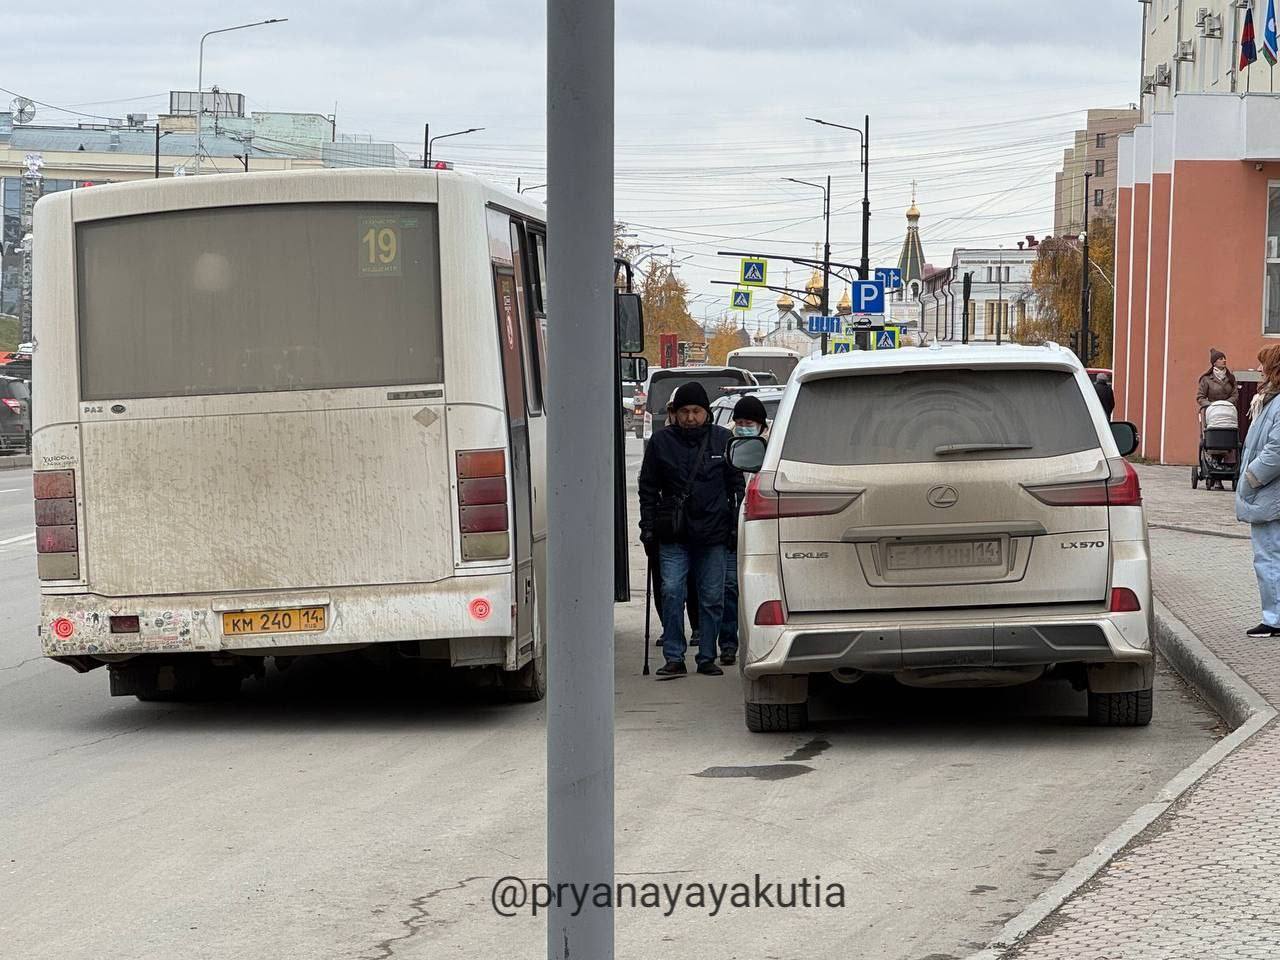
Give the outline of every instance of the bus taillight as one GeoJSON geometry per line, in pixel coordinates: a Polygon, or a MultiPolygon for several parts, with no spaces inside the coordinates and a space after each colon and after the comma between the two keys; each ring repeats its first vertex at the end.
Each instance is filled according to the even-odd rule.
{"type": "Polygon", "coordinates": [[[75,493],[75,475],[73,470],[54,470],[50,471],[36,471],[33,475],[33,488],[35,503],[37,566],[39,578],[45,580],[73,580],[79,578],[78,555],[78,534],[75,493]]]}
{"type": "Polygon", "coordinates": [[[506,471],[506,451],[501,449],[459,451],[456,456],[458,484],[458,518],[462,544],[462,559],[467,561],[478,560],[505,559],[509,554],[510,547],[506,471]]]}

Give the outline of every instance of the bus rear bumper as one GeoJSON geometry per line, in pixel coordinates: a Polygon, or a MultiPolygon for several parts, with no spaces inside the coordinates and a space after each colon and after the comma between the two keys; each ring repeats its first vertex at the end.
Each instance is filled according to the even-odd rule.
{"type": "Polygon", "coordinates": [[[43,653],[50,657],[104,657],[157,653],[226,652],[253,655],[293,654],[373,644],[439,640],[452,641],[461,649],[507,649],[512,632],[512,576],[508,574],[455,577],[432,583],[235,594],[117,598],[88,594],[44,595],[41,600],[40,635],[43,653]],[[300,609],[323,608],[323,629],[233,634],[226,629],[229,614],[300,609]],[[111,632],[122,627],[119,618],[138,617],[137,630],[111,632]]]}

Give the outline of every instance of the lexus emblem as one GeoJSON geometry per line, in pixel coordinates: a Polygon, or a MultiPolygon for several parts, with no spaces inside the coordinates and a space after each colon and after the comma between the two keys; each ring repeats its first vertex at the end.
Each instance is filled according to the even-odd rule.
{"type": "Polygon", "coordinates": [[[932,488],[928,491],[926,499],[933,506],[939,508],[948,508],[953,506],[958,502],[959,496],[957,490],[951,485],[940,485],[932,488]]]}

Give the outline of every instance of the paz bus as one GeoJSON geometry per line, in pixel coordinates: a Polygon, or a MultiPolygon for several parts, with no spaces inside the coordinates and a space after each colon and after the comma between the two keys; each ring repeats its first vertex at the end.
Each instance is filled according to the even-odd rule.
{"type": "Polygon", "coordinates": [[[39,631],[44,654],[81,672],[107,666],[112,694],[174,700],[233,691],[272,656],[282,665],[299,655],[379,647],[388,654],[482,669],[515,700],[545,695],[546,472],[546,233],[543,207],[453,171],[339,170],[190,177],[103,186],[47,196],[35,208],[34,492],[41,603],[39,631]]]}
{"type": "Polygon", "coordinates": [[[730,352],[725,359],[726,365],[746,370],[754,374],[760,373],[773,375],[778,385],[785,385],[803,356],[799,352],[785,348],[768,346],[753,346],[739,348],[730,352]]]}

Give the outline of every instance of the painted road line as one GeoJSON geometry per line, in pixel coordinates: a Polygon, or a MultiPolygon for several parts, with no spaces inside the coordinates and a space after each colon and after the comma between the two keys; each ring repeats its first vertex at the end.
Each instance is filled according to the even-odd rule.
{"type": "Polygon", "coordinates": [[[0,540],[0,547],[17,543],[29,541],[33,541],[35,538],[35,532],[16,537],[3,540],[0,540]]]}
{"type": "Polygon", "coordinates": [[[9,493],[19,493],[24,492],[24,488],[11,488],[0,490],[0,494],[9,493]]]}

